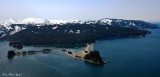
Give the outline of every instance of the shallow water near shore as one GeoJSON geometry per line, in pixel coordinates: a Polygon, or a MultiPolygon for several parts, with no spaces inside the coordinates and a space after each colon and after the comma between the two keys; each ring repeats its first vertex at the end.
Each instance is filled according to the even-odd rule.
{"type": "MultiPolygon", "coordinates": [[[[152,34],[145,35],[147,36],[143,38],[124,38],[120,39],[108,40],[99,41],[94,44],[94,50],[99,50],[102,57],[105,61],[107,61],[112,62],[104,65],[99,66],[89,63],[76,59],[67,56],[60,52],[51,53],[47,54],[40,54],[21,56],[16,56],[12,59],[8,59],[7,56],[7,51],[12,49],[14,48],[9,47],[8,42],[4,41],[0,41],[0,77],[5,77],[4,74],[8,74],[9,76],[9,73],[15,74],[19,74],[20,76],[21,77],[160,77],[160,65],[160,29],[152,29],[152,34]]],[[[47,46],[43,47],[43,46],[39,47],[29,46],[25,46],[22,50],[18,50],[18,51],[39,50],[46,49],[46,48],[54,50],[64,50],[62,49],[68,50],[73,52],[77,52],[83,50],[84,48],[85,47],[75,48],[58,48],[51,46],[47,46]]]]}

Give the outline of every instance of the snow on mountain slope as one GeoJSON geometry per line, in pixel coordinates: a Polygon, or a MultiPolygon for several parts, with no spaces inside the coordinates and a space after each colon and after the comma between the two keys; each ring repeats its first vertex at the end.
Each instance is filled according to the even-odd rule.
{"type": "Polygon", "coordinates": [[[49,24],[53,25],[54,24],[66,24],[68,23],[75,24],[79,23],[77,24],[98,24],[105,25],[109,25],[116,26],[114,25],[119,26],[146,26],[143,24],[147,24],[145,25],[150,24],[143,21],[133,20],[114,19],[104,18],[105,19],[95,20],[90,20],[86,21],[80,20],[50,20],[39,18],[34,18],[30,17],[22,20],[18,20],[14,19],[11,18],[5,21],[0,23],[0,25],[2,25],[7,28],[9,25],[14,24],[36,24],[40,26],[45,24],[49,25],[49,24]]]}
{"type": "Polygon", "coordinates": [[[105,19],[102,19],[98,22],[101,24],[106,25],[109,24],[107,25],[112,25],[111,22],[112,24],[112,19],[104,18],[105,19]]]}
{"type": "Polygon", "coordinates": [[[1,26],[2,25],[5,27],[7,27],[11,25],[12,24],[19,24],[20,22],[20,20],[16,20],[16,19],[11,18],[3,22],[1,22],[1,26]]]}
{"type": "Polygon", "coordinates": [[[14,25],[14,30],[10,32],[10,35],[12,35],[22,30],[27,29],[23,27],[21,27],[16,25],[15,27],[14,25]]]}
{"type": "Polygon", "coordinates": [[[50,20],[50,24],[65,24],[70,21],[66,20],[50,20]]]}
{"type": "Polygon", "coordinates": [[[30,18],[32,17],[24,19],[21,21],[21,24],[42,24],[44,21],[44,19],[38,18],[30,18]]]}
{"type": "MultiPolygon", "coordinates": [[[[93,25],[93,28],[96,24],[103,25],[117,26],[126,27],[138,28],[140,29],[156,27],[157,26],[151,23],[146,22],[138,20],[132,20],[116,19],[112,19],[106,18],[98,20],[90,20],[86,21],[80,20],[50,20],[39,18],[34,18],[30,17],[25,19],[19,20],[11,18],[5,21],[0,23],[0,39],[3,35],[3,37],[9,34],[12,35],[18,32],[27,28],[26,25],[29,26],[41,26],[52,25],[57,24],[61,25],[68,24],[89,24],[93,25]],[[20,25],[17,25],[18,24],[20,25]]],[[[59,27],[53,27],[52,29],[54,30],[58,28],[59,27]]],[[[78,31],[77,29],[77,33],[80,33],[79,29],[78,31]]],[[[73,31],[68,31],[71,33],[73,33],[73,31]]]]}
{"type": "Polygon", "coordinates": [[[73,23],[82,23],[80,24],[84,23],[84,21],[76,20],[70,20],[72,19],[68,20],[61,20],[63,19],[59,20],[49,20],[40,18],[36,18],[28,17],[30,18],[26,18],[22,20],[16,20],[11,18],[1,23],[0,24],[5,25],[3,26],[8,26],[12,24],[53,24],[51,25],[56,24],[60,24],[73,23]]]}
{"type": "Polygon", "coordinates": [[[84,22],[85,21],[75,20],[49,20],[50,24],[65,24],[70,23],[74,24],[78,23],[83,24],[84,22]]]}
{"type": "Polygon", "coordinates": [[[85,21],[84,24],[96,24],[97,22],[98,21],[89,20],[87,21],[85,21]]]}

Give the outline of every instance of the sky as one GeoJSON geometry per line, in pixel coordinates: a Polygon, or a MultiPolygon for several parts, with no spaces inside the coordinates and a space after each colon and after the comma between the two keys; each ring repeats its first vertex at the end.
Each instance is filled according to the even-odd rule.
{"type": "Polygon", "coordinates": [[[160,0],[0,0],[0,21],[2,21],[6,20],[10,18],[18,19],[22,19],[30,17],[40,18],[49,19],[68,19],[87,20],[96,20],[104,18],[115,18],[119,19],[138,20],[150,21],[153,22],[160,21],[160,0]]]}

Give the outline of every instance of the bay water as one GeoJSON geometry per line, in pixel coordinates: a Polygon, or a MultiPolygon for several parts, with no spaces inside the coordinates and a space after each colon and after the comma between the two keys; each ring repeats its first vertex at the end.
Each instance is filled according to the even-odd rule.
{"type": "MultiPolygon", "coordinates": [[[[52,77],[160,77],[160,29],[152,29],[152,34],[145,35],[147,36],[143,38],[124,38],[120,39],[104,40],[99,41],[94,44],[94,50],[99,50],[100,54],[104,60],[110,62],[110,63],[102,65],[96,65],[72,58],[60,52],[55,52],[47,54],[40,54],[21,56],[16,56],[12,59],[8,59],[7,57],[7,53],[8,51],[13,49],[14,48],[8,46],[9,42],[5,41],[0,41],[0,77],[52,77]]],[[[84,48],[85,47],[76,48],[78,47],[72,48],[59,48],[51,46],[43,46],[39,47],[31,46],[23,46],[25,47],[21,50],[16,50],[18,51],[39,50],[45,49],[60,50],[64,50],[62,49],[68,50],[73,52],[77,52],[83,50],[84,48]]]]}

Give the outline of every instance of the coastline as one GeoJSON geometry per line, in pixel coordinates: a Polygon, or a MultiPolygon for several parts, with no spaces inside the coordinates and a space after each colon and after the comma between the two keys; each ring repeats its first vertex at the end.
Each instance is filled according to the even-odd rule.
{"type": "MultiPolygon", "coordinates": [[[[91,58],[93,59],[87,59],[85,58],[87,54],[88,55],[92,52],[93,52],[95,51],[92,51],[93,45],[94,44],[87,44],[87,46],[84,50],[77,52],[73,52],[65,50],[56,50],[44,49],[40,51],[33,51],[35,50],[30,51],[16,52],[16,50],[12,50],[8,51],[8,57],[7,55],[8,59],[12,59],[14,56],[18,56],[23,55],[23,56],[36,54],[40,53],[47,54],[53,52],[63,52],[64,54],[73,58],[81,60],[95,64],[106,64],[106,62],[102,60],[102,62],[100,62],[101,58],[98,58],[99,59],[96,58],[96,60],[97,61],[94,61],[95,59],[94,57],[97,57],[97,54],[91,58]]],[[[99,54],[98,55],[98,56],[99,57],[101,57],[99,54]]]]}

